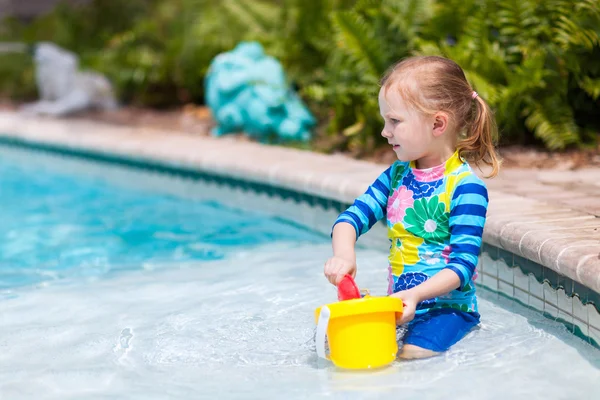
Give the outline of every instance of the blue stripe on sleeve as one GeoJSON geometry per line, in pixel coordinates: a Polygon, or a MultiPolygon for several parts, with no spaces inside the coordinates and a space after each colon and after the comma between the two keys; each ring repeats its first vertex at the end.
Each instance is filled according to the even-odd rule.
{"type": "Polygon", "coordinates": [[[451,236],[450,240],[451,252],[449,261],[446,267],[457,273],[461,279],[461,289],[471,281],[478,259],[481,247],[483,231],[486,219],[488,202],[488,192],[484,184],[476,175],[472,174],[464,178],[455,189],[452,197],[449,224],[451,236]]]}
{"type": "Polygon", "coordinates": [[[340,222],[344,222],[348,223],[354,227],[357,239],[359,237],[361,229],[362,229],[362,223],[359,218],[355,215],[351,213],[344,212],[337,218],[332,227],[332,231],[335,226],[340,222]]]}
{"type": "Polygon", "coordinates": [[[371,204],[367,204],[369,198],[363,199],[360,198],[355,201],[354,205],[359,209],[366,219],[364,222],[363,226],[363,230],[365,225],[369,228],[373,226],[382,216],[382,212],[376,212],[378,211],[373,202],[369,202],[371,204]]]}
{"type": "Polygon", "coordinates": [[[485,217],[487,212],[486,206],[480,205],[466,204],[462,204],[457,206],[451,210],[450,217],[462,215],[471,215],[485,217]]]}
{"type": "Polygon", "coordinates": [[[464,236],[462,235],[469,236],[474,236],[481,237],[483,233],[483,226],[461,225],[455,225],[450,228],[451,235],[464,236]]]}
{"type": "Polygon", "coordinates": [[[467,253],[476,254],[478,255],[480,251],[480,246],[478,246],[471,244],[456,244],[452,246],[452,251],[456,253],[467,253]]]}
{"type": "MultiPolygon", "coordinates": [[[[387,199],[387,195],[390,189],[390,179],[389,175],[385,175],[385,171],[384,175],[377,179],[373,184],[370,189],[374,189],[374,190],[385,194],[387,199]],[[383,179],[386,178],[388,179],[383,179]]],[[[386,172],[390,171],[390,169],[389,168],[386,172]]]]}
{"type": "Polygon", "coordinates": [[[346,210],[338,216],[333,226],[342,221],[351,223],[355,228],[357,235],[357,239],[361,235],[369,231],[373,225],[386,216],[387,210],[387,202],[390,190],[392,165],[381,174],[366,190],[362,195],[355,199],[354,203],[346,210]]]}
{"type": "Polygon", "coordinates": [[[449,224],[456,225],[466,225],[483,226],[485,222],[485,216],[462,215],[450,217],[449,224]]]}
{"type": "Polygon", "coordinates": [[[445,268],[451,270],[457,274],[460,280],[460,288],[464,287],[468,281],[466,280],[468,275],[466,271],[465,272],[461,266],[453,265],[449,265],[445,268]]]}
{"type": "MultiPolygon", "coordinates": [[[[453,200],[457,199],[460,195],[467,194],[478,194],[484,197],[488,201],[489,201],[486,187],[481,183],[465,183],[456,187],[452,199],[453,200]]],[[[466,180],[468,179],[463,179],[466,180]]]]}

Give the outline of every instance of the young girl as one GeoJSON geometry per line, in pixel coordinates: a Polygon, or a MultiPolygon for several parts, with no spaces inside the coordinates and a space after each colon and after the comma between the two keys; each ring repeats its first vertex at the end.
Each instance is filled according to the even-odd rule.
{"type": "Polygon", "coordinates": [[[486,186],[473,172],[467,161],[477,164],[482,162],[492,167],[491,177],[497,174],[499,166],[493,143],[496,129],[491,110],[482,98],[472,89],[460,67],[452,61],[441,57],[426,56],[405,59],[391,68],[382,81],[379,97],[380,112],[384,120],[382,135],[392,147],[399,160],[381,174],[378,178],[334,223],[332,237],[333,257],[325,262],[324,273],[334,286],[347,274],[356,275],[355,241],[379,220],[386,217],[390,243],[388,294],[403,299],[404,312],[398,324],[408,324],[399,357],[404,359],[429,357],[449,349],[480,322],[473,279],[482,241],[482,234],[487,212],[488,198],[486,186]]]}

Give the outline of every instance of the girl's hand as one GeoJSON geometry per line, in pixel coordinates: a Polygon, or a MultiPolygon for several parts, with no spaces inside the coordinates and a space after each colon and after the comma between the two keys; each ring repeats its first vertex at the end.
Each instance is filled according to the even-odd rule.
{"type": "Polygon", "coordinates": [[[389,296],[400,298],[403,303],[403,311],[400,317],[396,322],[399,326],[409,322],[413,320],[415,315],[417,304],[421,301],[415,293],[414,291],[408,290],[400,291],[395,293],[389,296]]]}
{"type": "Polygon", "coordinates": [[[398,324],[403,324],[414,319],[417,304],[427,299],[432,299],[448,293],[460,287],[460,278],[454,271],[447,269],[443,269],[431,278],[420,284],[410,289],[398,292],[390,295],[401,299],[404,304],[404,310],[402,316],[397,321],[398,324]]]}
{"type": "Polygon", "coordinates": [[[337,256],[334,256],[326,261],[324,268],[324,273],[330,283],[336,286],[346,274],[350,275],[354,278],[356,274],[356,263],[355,259],[349,258],[348,259],[337,256]]]}

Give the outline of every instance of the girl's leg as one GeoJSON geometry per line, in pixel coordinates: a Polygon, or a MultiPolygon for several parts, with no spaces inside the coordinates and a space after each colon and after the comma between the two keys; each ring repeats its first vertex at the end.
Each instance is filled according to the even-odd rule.
{"type": "Polygon", "coordinates": [[[434,351],[409,344],[405,344],[402,348],[398,356],[399,358],[404,360],[417,359],[422,359],[432,357],[440,354],[440,352],[436,352],[434,351]]]}
{"type": "Polygon", "coordinates": [[[429,311],[424,314],[416,316],[414,320],[409,324],[407,332],[403,340],[404,344],[399,355],[400,359],[417,359],[431,357],[439,354],[447,350],[453,345],[459,341],[479,323],[479,314],[475,313],[468,313],[450,308],[443,308],[429,311]]]}

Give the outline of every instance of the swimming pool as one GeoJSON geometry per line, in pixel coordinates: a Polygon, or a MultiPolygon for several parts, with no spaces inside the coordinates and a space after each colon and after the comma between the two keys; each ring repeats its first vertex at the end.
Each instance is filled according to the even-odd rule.
{"type": "MultiPolygon", "coordinates": [[[[343,372],[317,360],[312,343],[315,307],[335,300],[335,291],[322,276],[322,264],[331,251],[327,236],[268,214],[269,203],[247,204],[241,195],[238,208],[224,204],[223,192],[203,189],[203,184],[35,153],[0,147],[0,192],[2,199],[0,238],[0,398],[144,398],[377,398],[384,396],[420,399],[463,396],[481,399],[530,398],[594,398],[600,388],[600,352],[569,333],[564,326],[490,292],[480,290],[482,326],[442,357],[414,362],[399,362],[384,370],[366,373],[343,372]]],[[[380,251],[365,249],[359,250],[359,284],[380,295],[387,289],[385,244],[380,251]]]]}

